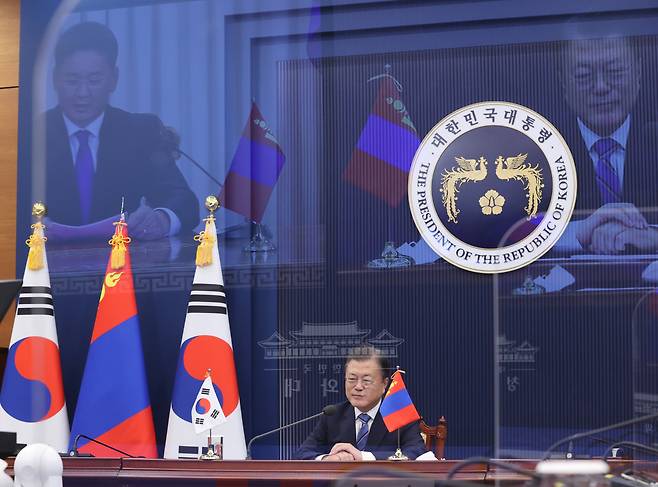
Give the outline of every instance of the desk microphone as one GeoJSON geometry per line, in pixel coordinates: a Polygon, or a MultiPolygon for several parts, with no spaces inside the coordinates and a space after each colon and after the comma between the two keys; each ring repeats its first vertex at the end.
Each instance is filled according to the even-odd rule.
{"type": "Polygon", "coordinates": [[[251,459],[251,446],[254,441],[261,438],[269,435],[286,429],[304,422],[306,422],[319,417],[323,415],[330,416],[334,415],[337,409],[335,405],[326,405],[321,412],[308,417],[283,426],[274,429],[258,435],[252,438],[249,442],[247,446],[247,454],[246,459],[251,459]]]}
{"type": "Polygon", "coordinates": [[[556,442],[548,448],[542,458],[542,460],[546,460],[550,458],[551,453],[559,446],[580,439],[590,437],[597,434],[632,425],[645,422],[656,419],[658,419],[658,413],[655,413],[643,416],[624,421],[599,428],[571,435],[561,439],[556,442]]]}
{"type": "MultiPolygon", "coordinates": [[[[588,439],[610,447],[611,448],[607,451],[611,451],[617,443],[622,440],[612,439],[600,438],[596,436],[589,436],[588,439]]],[[[576,458],[574,442],[569,440],[569,444],[565,456],[566,459],[574,459],[576,458]]],[[[605,459],[605,455],[603,458],[605,459]]]]}
{"type": "Polygon", "coordinates": [[[90,453],[78,452],[78,442],[81,437],[99,445],[121,454],[122,456],[130,458],[141,458],[130,454],[112,446],[83,434],[78,434],[75,438],[72,449],[68,452],[70,457],[93,457],[94,455],[90,453]]]}
{"type": "Polygon", "coordinates": [[[163,126],[160,131],[162,141],[164,150],[173,158],[177,160],[183,157],[195,166],[202,172],[221,189],[224,185],[220,182],[211,174],[198,162],[192,157],[180,148],[180,136],[176,130],[172,127],[167,126],[163,126]]]}

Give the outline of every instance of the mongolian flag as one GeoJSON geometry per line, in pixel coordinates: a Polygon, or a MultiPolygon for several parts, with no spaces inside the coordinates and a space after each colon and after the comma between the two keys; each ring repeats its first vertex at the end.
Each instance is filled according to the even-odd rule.
{"type": "Polygon", "coordinates": [[[45,250],[44,226],[39,222],[33,225],[34,231],[27,242],[30,247],[11,337],[0,397],[0,430],[16,432],[18,444],[45,443],[62,452],[66,452],[69,440],[68,416],[63,389],[60,356],[48,266],[45,250]]]}
{"type": "MultiPolygon", "coordinates": [[[[112,249],[101,292],[95,321],[73,422],[71,435],[73,439],[78,434],[84,434],[135,456],[156,457],[157,453],[152,412],[148,392],[146,376],[128,244],[130,240],[125,222],[122,217],[120,222],[115,223],[115,233],[111,241],[112,249]]],[[[118,453],[82,439],[78,444],[78,451],[98,456],[119,456],[118,453]]]]}
{"type": "Polygon", "coordinates": [[[391,379],[391,384],[384,398],[380,407],[380,411],[387,430],[392,432],[421,418],[412,402],[399,370],[397,370],[393,375],[391,379]]]}
{"type": "Polygon", "coordinates": [[[208,434],[196,433],[192,411],[199,405],[198,413],[206,414],[213,407],[212,400],[199,403],[199,393],[210,369],[213,389],[219,401],[225,420],[213,427],[211,435],[224,436],[223,459],[245,459],[246,447],[226,299],[218,248],[214,217],[210,216],[206,220],[205,230],[197,238],[200,242],[197,252],[197,264],[185,320],[173,392],[164,454],[164,458],[183,458],[198,457],[202,452],[202,448],[208,444],[208,434]]]}
{"type": "Polygon", "coordinates": [[[386,202],[391,207],[397,207],[406,194],[408,174],[416,151],[421,142],[405,106],[400,97],[399,83],[390,75],[384,74],[377,78],[381,78],[379,90],[370,113],[354,150],[350,161],[343,174],[343,178],[359,188],[386,202]]]}
{"type": "Polygon", "coordinates": [[[255,222],[261,222],[271,194],[285,162],[285,156],[277,141],[269,128],[255,102],[253,101],[249,118],[241,136],[222,190],[219,199],[223,206],[244,216],[255,222]]]}

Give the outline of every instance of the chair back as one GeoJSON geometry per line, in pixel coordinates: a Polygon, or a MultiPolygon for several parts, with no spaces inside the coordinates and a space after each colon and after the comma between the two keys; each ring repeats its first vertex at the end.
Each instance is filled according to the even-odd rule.
{"type": "Polygon", "coordinates": [[[422,418],[420,421],[420,428],[421,434],[425,442],[425,446],[429,451],[433,451],[438,460],[445,460],[445,444],[447,437],[447,421],[442,415],[437,425],[433,426],[429,425],[422,418]]]}

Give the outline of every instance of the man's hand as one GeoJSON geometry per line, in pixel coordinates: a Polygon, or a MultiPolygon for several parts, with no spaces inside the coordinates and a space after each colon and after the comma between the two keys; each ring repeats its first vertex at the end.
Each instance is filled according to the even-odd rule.
{"type": "Polygon", "coordinates": [[[168,215],[164,211],[155,210],[146,204],[145,198],[142,197],[139,208],[130,214],[127,222],[130,236],[140,240],[155,240],[164,238],[168,236],[170,228],[170,223],[168,215]]]}
{"type": "Polygon", "coordinates": [[[616,237],[617,246],[622,248],[622,250],[626,250],[630,247],[640,252],[646,253],[658,251],[658,229],[651,227],[643,230],[635,229],[627,229],[616,237]]]}
{"type": "MultiPolygon", "coordinates": [[[[624,251],[624,245],[617,238],[629,228],[620,223],[613,221],[602,224],[593,230],[591,240],[588,250],[596,254],[600,254],[609,255],[618,253],[624,251]]],[[[641,232],[645,230],[637,230],[641,232]]]]}
{"type": "Polygon", "coordinates": [[[584,249],[588,248],[592,242],[594,233],[597,228],[609,222],[616,222],[628,228],[641,229],[646,229],[648,225],[645,219],[636,207],[629,203],[609,203],[598,209],[587,218],[581,221],[576,235],[581,245],[584,249]]]}
{"type": "Polygon", "coordinates": [[[327,455],[322,458],[322,461],[354,461],[354,459],[351,455],[344,451],[341,451],[335,454],[331,454],[327,455]]]}
{"type": "Polygon", "coordinates": [[[345,461],[362,461],[362,456],[360,451],[350,443],[336,443],[332,448],[328,456],[322,459],[324,460],[345,461]],[[330,457],[334,457],[337,456],[337,458],[327,458],[330,457]]]}

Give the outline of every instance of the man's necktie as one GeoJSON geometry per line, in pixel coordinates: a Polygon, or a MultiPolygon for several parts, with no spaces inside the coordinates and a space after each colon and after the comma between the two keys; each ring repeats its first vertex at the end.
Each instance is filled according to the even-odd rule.
{"type": "Polygon", "coordinates": [[[611,158],[614,152],[619,148],[619,144],[614,140],[610,138],[601,138],[593,145],[593,149],[599,157],[596,166],[596,177],[602,199],[603,204],[614,203],[622,202],[622,191],[620,181],[617,173],[611,162],[611,158]]]}
{"type": "Polygon", "coordinates": [[[367,441],[369,430],[368,423],[370,419],[369,415],[365,413],[361,413],[358,417],[362,424],[358,432],[356,443],[357,449],[362,451],[365,449],[367,441]]]}
{"type": "Polygon", "coordinates": [[[80,130],[75,133],[79,143],[79,146],[75,161],[77,181],[80,201],[80,207],[83,224],[89,223],[90,217],[92,199],[94,170],[92,153],[89,144],[89,136],[92,134],[86,130],[80,130]]]}

